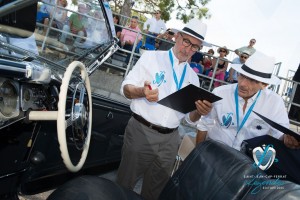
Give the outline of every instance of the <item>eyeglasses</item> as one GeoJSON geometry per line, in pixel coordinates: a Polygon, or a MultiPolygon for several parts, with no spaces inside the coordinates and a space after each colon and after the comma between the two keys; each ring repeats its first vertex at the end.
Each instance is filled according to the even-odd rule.
{"type": "Polygon", "coordinates": [[[218,52],[222,53],[221,52],[227,53],[227,51],[225,50],[221,50],[218,52]]]}
{"type": "Polygon", "coordinates": [[[248,56],[245,56],[241,55],[240,57],[244,59],[248,59],[248,56]]]}
{"type": "Polygon", "coordinates": [[[199,49],[201,48],[197,45],[192,43],[191,42],[190,40],[183,37],[182,33],[180,33],[180,34],[182,38],[182,45],[186,47],[187,47],[191,46],[191,50],[194,52],[201,50],[199,49]]]}
{"type": "Polygon", "coordinates": [[[139,19],[139,17],[135,16],[130,17],[133,19],[139,19]]]}
{"type": "Polygon", "coordinates": [[[168,31],[169,36],[170,35],[174,35],[174,32],[170,31],[168,31]]]}
{"type": "Polygon", "coordinates": [[[242,74],[238,74],[240,75],[238,76],[241,80],[245,80],[245,79],[250,81],[248,82],[254,83],[258,83],[260,82],[256,80],[246,76],[242,74]]]}

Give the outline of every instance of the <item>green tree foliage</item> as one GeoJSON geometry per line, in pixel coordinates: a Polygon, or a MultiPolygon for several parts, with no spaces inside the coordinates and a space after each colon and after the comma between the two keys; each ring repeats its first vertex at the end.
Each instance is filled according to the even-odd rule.
{"type": "Polygon", "coordinates": [[[132,16],[133,13],[137,14],[141,19],[145,18],[143,14],[153,14],[156,10],[160,10],[162,14],[161,18],[166,21],[170,20],[172,12],[176,12],[177,19],[181,20],[186,24],[190,19],[195,18],[200,18],[198,19],[207,18],[211,17],[209,10],[206,6],[211,0],[111,0],[111,4],[113,11],[122,15],[128,16],[132,16]]]}

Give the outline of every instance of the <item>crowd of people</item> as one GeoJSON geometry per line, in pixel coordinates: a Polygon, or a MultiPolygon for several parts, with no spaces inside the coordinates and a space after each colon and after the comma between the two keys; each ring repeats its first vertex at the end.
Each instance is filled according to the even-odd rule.
{"type": "MultiPolygon", "coordinates": [[[[120,25],[120,18],[118,15],[114,15],[114,19],[116,34],[119,39],[119,46],[131,52],[136,42],[136,49],[133,51],[138,53],[140,48],[148,50],[170,50],[174,45],[174,39],[176,35],[173,30],[173,28],[167,28],[161,17],[160,19],[161,13],[158,9],[152,18],[149,18],[143,25],[143,32],[139,27],[139,18],[136,16],[132,16],[128,25],[123,28],[120,25]],[[145,36],[144,44],[142,44],[143,40],[142,31],[145,36]]],[[[230,83],[237,83],[237,73],[234,69],[229,67],[231,64],[244,63],[248,57],[250,57],[256,50],[254,46],[257,40],[251,39],[248,46],[244,46],[235,50],[237,57],[230,61],[226,57],[231,51],[225,46],[217,48],[218,57],[214,56],[215,52],[212,48],[206,52],[202,52],[203,45],[200,46],[200,50],[196,52],[189,60],[190,67],[197,73],[205,75],[210,77],[214,76],[215,80],[213,86],[216,87],[223,85],[222,81],[230,83]]],[[[128,65],[130,54],[127,54],[126,63],[124,64],[128,65]]]]}
{"type": "Polygon", "coordinates": [[[46,31],[52,29],[49,29],[50,23],[53,30],[59,30],[58,40],[64,44],[67,44],[74,47],[88,48],[89,47],[95,45],[95,43],[100,43],[108,39],[107,37],[108,33],[102,32],[106,30],[105,26],[103,14],[100,8],[93,7],[88,3],[79,3],[77,6],[77,10],[68,15],[69,10],[66,9],[68,2],[67,0],[42,0],[38,5],[37,19],[36,20],[38,23],[43,24],[40,30],[40,34],[46,35],[46,31]]]}
{"type": "Polygon", "coordinates": [[[120,18],[118,15],[114,15],[114,19],[116,34],[119,40],[119,46],[127,50],[131,51],[135,42],[137,47],[136,52],[138,52],[139,48],[150,50],[167,50],[174,46],[174,36],[175,34],[170,27],[167,29],[165,24],[161,17],[161,13],[158,9],[154,14],[154,18],[149,18],[144,24],[140,24],[139,18],[136,16],[132,16],[128,24],[123,28],[120,25],[120,18]],[[145,35],[145,41],[143,45],[142,42],[142,31],[145,35]],[[138,27],[142,25],[142,30],[138,27]],[[131,38],[128,41],[128,35],[131,38]]]}

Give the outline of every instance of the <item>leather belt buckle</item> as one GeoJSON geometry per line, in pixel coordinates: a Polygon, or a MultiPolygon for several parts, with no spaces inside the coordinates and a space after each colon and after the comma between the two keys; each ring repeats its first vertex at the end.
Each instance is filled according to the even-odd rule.
{"type": "Polygon", "coordinates": [[[161,127],[157,125],[153,124],[149,122],[141,116],[134,113],[132,114],[134,115],[132,115],[137,121],[146,126],[162,134],[169,134],[173,132],[178,129],[178,127],[174,128],[169,128],[161,127]]]}

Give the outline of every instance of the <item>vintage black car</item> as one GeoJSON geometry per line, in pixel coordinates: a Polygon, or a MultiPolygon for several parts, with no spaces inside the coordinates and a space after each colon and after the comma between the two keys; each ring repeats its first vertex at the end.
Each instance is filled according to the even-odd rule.
{"type": "Polygon", "coordinates": [[[118,95],[122,76],[117,77],[114,82],[102,69],[102,65],[118,48],[114,35],[114,29],[111,12],[108,2],[99,0],[87,1],[78,1],[78,5],[72,5],[65,7],[52,2],[57,1],[15,0],[0,0],[0,141],[1,145],[0,154],[1,163],[0,168],[0,199],[18,199],[17,193],[34,194],[55,187],[76,176],[84,174],[96,174],[103,170],[103,166],[116,167],[120,159],[120,153],[122,145],[124,129],[131,114],[127,101],[118,95]],[[79,16],[84,22],[84,36],[71,31],[67,31],[68,21],[72,15],[79,16]],[[56,19],[56,13],[66,12],[67,16],[61,27],[55,25],[56,19]],[[50,15],[43,11],[43,9],[51,9],[50,15]],[[64,35],[65,41],[60,40],[64,35]],[[48,19],[48,24],[44,22],[48,19]],[[83,11],[80,7],[84,7],[83,11]]]}

